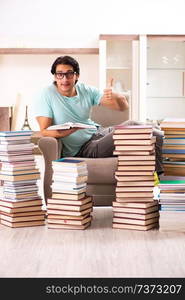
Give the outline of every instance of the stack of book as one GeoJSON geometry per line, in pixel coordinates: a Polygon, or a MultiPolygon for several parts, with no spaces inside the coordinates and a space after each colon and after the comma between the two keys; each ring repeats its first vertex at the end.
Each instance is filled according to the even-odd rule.
{"type": "Polygon", "coordinates": [[[91,214],[93,207],[92,201],[92,197],[86,196],[86,189],[88,172],[86,163],[82,160],[62,158],[57,160],[52,161],[53,174],[52,181],[52,197],[47,200],[48,228],[65,229],[86,229],[91,223],[92,218],[91,214]]]}
{"type": "Polygon", "coordinates": [[[115,148],[114,154],[118,156],[118,165],[115,173],[115,177],[117,181],[116,188],[116,201],[113,202],[113,228],[133,229],[140,230],[148,230],[158,226],[159,213],[158,200],[154,200],[154,182],[155,160],[155,137],[152,136],[152,126],[148,125],[124,126],[117,125],[115,128],[113,136],[115,148]]]}
{"type": "Polygon", "coordinates": [[[42,208],[42,199],[38,192],[38,187],[37,182],[40,177],[40,173],[37,167],[33,153],[34,144],[31,143],[31,139],[32,131],[8,131],[6,132],[0,132],[0,158],[1,162],[0,179],[2,183],[0,198],[0,204],[1,224],[11,227],[22,227],[44,225],[45,223],[45,212],[42,208]]]}
{"type": "Polygon", "coordinates": [[[159,230],[162,231],[174,231],[185,232],[185,177],[168,176],[164,176],[160,181],[159,186],[160,190],[159,201],[160,208],[159,213],[160,213],[159,224],[159,230]]]}
{"type": "Polygon", "coordinates": [[[167,176],[185,176],[185,119],[166,118],[161,122],[160,126],[161,128],[164,132],[164,137],[165,135],[163,146],[163,156],[164,174],[167,176]]]}

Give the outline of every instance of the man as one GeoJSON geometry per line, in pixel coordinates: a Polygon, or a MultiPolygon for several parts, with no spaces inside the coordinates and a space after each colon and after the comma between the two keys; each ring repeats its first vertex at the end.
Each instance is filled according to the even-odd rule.
{"type": "MultiPolygon", "coordinates": [[[[113,156],[114,146],[112,135],[114,129],[113,127],[103,128],[98,124],[94,123],[90,118],[90,114],[92,106],[97,105],[102,105],[114,110],[123,111],[128,109],[128,103],[126,97],[112,91],[112,78],[108,88],[105,89],[102,94],[97,88],[87,86],[82,83],[78,83],[80,72],[79,64],[75,59],[69,56],[61,56],[55,60],[51,68],[51,72],[54,76],[54,83],[50,86],[43,90],[35,106],[36,118],[39,124],[42,135],[58,138],[62,138],[63,146],[63,156],[96,157],[108,157],[113,156]],[[96,129],[86,129],[74,128],[63,130],[47,130],[47,127],[57,124],[61,124],[69,121],[74,122],[96,125],[96,129]]],[[[154,130],[154,135],[157,135],[156,150],[156,155],[157,159],[156,170],[161,173],[162,169],[161,149],[162,145],[162,135],[160,131],[154,130]]],[[[127,121],[122,124],[138,124],[138,122],[132,121],[127,121]]]]}

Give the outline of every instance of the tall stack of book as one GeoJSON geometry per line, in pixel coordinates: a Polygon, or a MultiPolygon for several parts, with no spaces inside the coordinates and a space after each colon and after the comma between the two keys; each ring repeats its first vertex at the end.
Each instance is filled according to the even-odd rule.
{"type": "Polygon", "coordinates": [[[159,225],[159,230],[162,231],[174,231],[185,232],[185,177],[169,176],[164,176],[160,181],[159,185],[160,191],[159,201],[160,207],[159,214],[160,212],[159,225]]]}
{"type": "Polygon", "coordinates": [[[31,143],[31,139],[32,131],[5,131],[0,133],[0,158],[1,162],[0,179],[3,183],[0,196],[0,204],[1,224],[10,227],[22,227],[44,225],[45,223],[45,212],[42,208],[42,199],[38,192],[38,187],[37,182],[40,177],[40,173],[37,167],[33,153],[34,144],[31,143]]]}
{"type": "Polygon", "coordinates": [[[57,160],[52,161],[53,174],[52,191],[52,197],[47,200],[48,228],[61,229],[86,229],[91,223],[92,218],[91,214],[93,207],[92,201],[92,197],[86,196],[86,189],[88,173],[87,168],[86,162],[82,160],[62,158],[57,160]]]}
{"type": "Polygon", "coordinates": [[[185,119],[166,118],[161,122],[160,126],[161,128],[164,132],[164,137],[163,150],[163,156],[164,174],[167,176],[185,176],[185,119]]]}
{"type": "Polygon", "coordinates": [[[143,230],[147,230],[158,227],[159,213],[158,200],[154,200],[154,182],[155,160],[155,137],[152,137],[152,125],[121,126],[119,125],[115,127],[113,136],[115,148],[114,154],[118,156],[118,165],[115,173],[115,177],[117,181],[116,188],[116,201],[113,201],[113,228],[143,230]]]}

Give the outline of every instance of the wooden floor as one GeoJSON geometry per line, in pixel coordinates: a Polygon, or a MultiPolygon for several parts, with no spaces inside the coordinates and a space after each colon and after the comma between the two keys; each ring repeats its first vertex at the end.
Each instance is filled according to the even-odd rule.
{"type": "Polygon", "coordinates": [[[91,225],[88,229],[80,231],[48,229],[47,226],[13,229],[0,225],[0,277],[130,277],[185,277],[185,235],[182,233],[161,233],[157,229],[144,232],[128,230],[112,229],[112,207],[95,207],[93,213],[93,220],[91,225]]]}

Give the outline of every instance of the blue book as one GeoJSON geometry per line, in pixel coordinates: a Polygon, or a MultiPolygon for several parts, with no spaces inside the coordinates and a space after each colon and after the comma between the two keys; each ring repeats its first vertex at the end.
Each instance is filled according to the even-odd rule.
{"type": "Polygon", "coordinates": [[[185,149],[162,149],[162,153],[166,154],[170,153],[168,154],[173,153],[181,153],[185,154],[185,149]]]}
{"type": "Polygon", "coordinates": [[[83,160],[71,159],[65,158],[61,158],[53,161],[56,162],[60,162],[70,164],[80,164],[86,162],[83,160]]]}

